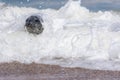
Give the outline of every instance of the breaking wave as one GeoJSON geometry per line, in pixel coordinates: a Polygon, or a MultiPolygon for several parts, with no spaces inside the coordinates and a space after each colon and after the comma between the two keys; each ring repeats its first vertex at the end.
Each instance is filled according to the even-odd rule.
{"type": "Polygon", "coordinates": [[[24,63],[30,63],[32,62],[50,64],[55,64],[63,66],[72,67],[83,67],[95,69],[119,70],[120,70],[120,18],[120,14],[115,12],[109,11],[101,12],[103,11],[93,12],[89,11],[87,8],[83,7],[80,5],[81,1],[74,1],[70,0],[62,7],[58,10],[50,9],[44,9],[40,10],[33,8],[6,6],[5,5],[5,4],[0,3],[0,62],[5,62],[18,61],[24,63]],[[44,32],[41,34],[36,36],[28,33],[27,31],[26,33],[24,26],[26,18],[30,16],[31,15],[39,15],[43,17],[44,23],[43,22],[44,32]]]}

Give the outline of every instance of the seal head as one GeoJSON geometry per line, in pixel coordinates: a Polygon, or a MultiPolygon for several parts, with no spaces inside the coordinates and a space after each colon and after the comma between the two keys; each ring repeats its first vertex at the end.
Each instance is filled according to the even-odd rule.
{"type": "Polygon", "coordinates": [[[38,34],[42,33],[44,29],[41,22],[42,22],[41,19],[43,18],[36,16],[31,16],[26,19],[25,27],[28,32],[34,34],[38,34]]]}

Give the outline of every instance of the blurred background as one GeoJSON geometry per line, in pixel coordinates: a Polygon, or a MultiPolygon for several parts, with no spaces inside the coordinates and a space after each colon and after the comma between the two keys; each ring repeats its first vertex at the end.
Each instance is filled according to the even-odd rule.
{"type": "MultiPolygon", "coordinates": [[[[20,6],[25,7],[32,7],[36,8],[41,9],[49,8],[58,9],[65,4],[68,0],[0,0],[0,2],[6,3],[6,4],[14,6],[17,6],[22,7],[20,6]]],[[[96,11],[100,10],[104,11],[107,10],[111,10],[120,11],[120,0],[81,0],[82,4],[81,5],[86,7],[92,11],[96,11]]]]}

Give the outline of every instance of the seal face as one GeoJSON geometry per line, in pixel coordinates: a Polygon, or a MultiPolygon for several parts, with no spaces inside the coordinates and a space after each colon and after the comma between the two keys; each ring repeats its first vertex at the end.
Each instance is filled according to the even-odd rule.
{"type": "MultiPolygon", "coordinates": [[[[43,32],[44,29],[41,22],[40,18],[37,16],[31,16],[27,18],[26,21],[25,25],[26,29],[29,33],[35,34],[39,34],[43,32]]],[[[42,19],[42,18],[41,17],[41,19],[42,19]]]]}

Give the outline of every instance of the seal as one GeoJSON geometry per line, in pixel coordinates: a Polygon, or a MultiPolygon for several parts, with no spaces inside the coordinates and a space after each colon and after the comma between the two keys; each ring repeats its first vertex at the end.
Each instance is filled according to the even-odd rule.
{"type": "Polygon", "coordinates": [[[35,16],[33,15],[29,17],[26,19],[25,27],[28,32],[34,34],[38,34],[42,33],[44,29],[42,23],[43,21],[41,17],[39,16],[35,16]]]}

